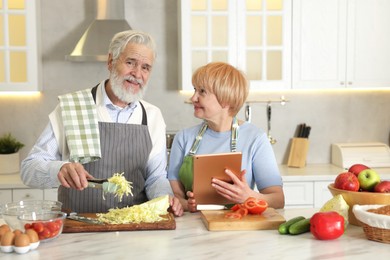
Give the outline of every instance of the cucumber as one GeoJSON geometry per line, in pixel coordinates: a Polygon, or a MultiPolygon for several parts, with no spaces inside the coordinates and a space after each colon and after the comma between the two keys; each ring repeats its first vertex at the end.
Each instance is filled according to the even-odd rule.
{"type": "Polygon", "coordinates": [[[306,218],[297,222],[296,222],[289,227],[289,234],[296,235],[311,231],[310,230],[310,218],[306,218]]]}
{"type": "Polygon", "coordinates": [[[302,216],[298,216],[298,217],[293,218],[284,223],[283,223],[279,226],[278,230],[280,234],[288,234],[289,232],[289,227],[293,224],[301,220],[306,219],[302,216]]]}

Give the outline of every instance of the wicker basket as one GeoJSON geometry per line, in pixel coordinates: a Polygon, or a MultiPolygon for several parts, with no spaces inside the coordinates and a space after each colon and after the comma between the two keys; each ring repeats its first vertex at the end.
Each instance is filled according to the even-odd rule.
{"type": "Polygon", "coordinates": [[[354,205],[353,210],[356,217],[362,224],[363,229],[367,239],[384,243],[390,243],[390,216],[381,214],[371,213],[366,210],[371,209],[379,208],[385,205],[354,205]]]}

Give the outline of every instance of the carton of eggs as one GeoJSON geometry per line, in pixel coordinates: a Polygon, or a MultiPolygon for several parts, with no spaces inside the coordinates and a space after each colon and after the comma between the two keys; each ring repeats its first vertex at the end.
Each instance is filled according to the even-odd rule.
{"type": "Polygon", "coordinates": [[[33,230],[26,230],[25,234],[21,230],[16,230],[12,231],[7,224],[0,226],[0,250],[5,253],[10,253],[14,251],[17,253],[22,254],[27,253],[28,251],[36,249],[39,245],[40,241],[39,242],[38,234],[33,230]]]}

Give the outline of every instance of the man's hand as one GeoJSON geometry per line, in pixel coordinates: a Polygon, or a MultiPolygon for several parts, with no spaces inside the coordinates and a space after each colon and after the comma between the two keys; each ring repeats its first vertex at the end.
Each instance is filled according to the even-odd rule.
{"type": "Polygon", "coordinates": [[[170,208],[176,217],[177,216],[182,216],[184,212],[184,210],[181,203],[180,202],[178,198],[170,196],[170,208]]]}
{"type": "Polygon", "coordinates": [[[94,177],[88,173],[84,168],[82,164],[78,163],[65,163],[61,168],[57,176],[61,184],[62,185],[67,188],[72,188],[78,190],[82,190],[88,186],[87,178],[88,179],[90,179],[94,177]]]}

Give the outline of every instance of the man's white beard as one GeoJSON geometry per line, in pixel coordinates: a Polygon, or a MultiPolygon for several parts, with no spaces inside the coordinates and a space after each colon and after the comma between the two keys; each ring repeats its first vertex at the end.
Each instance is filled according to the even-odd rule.
{"type": "Polygon", "coordinates": [[[146,83],[145,86],[142,80],[138,80],[131,76],[123,77],[119,76],[115,71],[111,73],[110,78],[111,87],[113,92],[117,97],[117,98],[126,103],[130,103],[138,101],[142,99],[144,94],[146,90],[146,83]],[[125,80],[136,82],[140,85],[139,91],[135,94],[132,88],[128,91],[126,91],[123,86],[125,80]]]}

